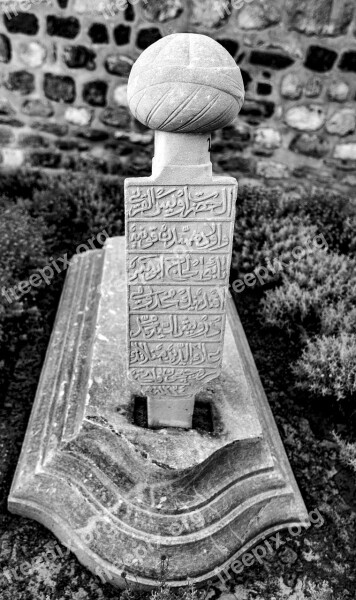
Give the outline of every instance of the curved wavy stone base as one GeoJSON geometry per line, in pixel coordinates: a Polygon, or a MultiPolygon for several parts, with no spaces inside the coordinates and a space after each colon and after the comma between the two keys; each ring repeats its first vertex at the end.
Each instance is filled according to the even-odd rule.
{"type": "Polygon", "coordinates": [[[69,270],[22,452],[9,498],[9,510],[34,519],[45,525],[94,573],[120,587],[125,587],[124,578],[140,586],[155,586],[160,575],[162,554],[168,557],[167,580],[172,586],[184,585],[188,580],[199,583],[211,578],[229,563],[267,535],[293,524],[308,524],[308,515],[290,467],[233,302],[229,300],[222,375],[210,383],[199,396],[200,406],[210,405],[212,413],[213,431],[172,429],[149,430],[134,423],[134,384],[126,380],[124,238],[112,238],[102,251],[92,251],[75,258],[69,270]]]}

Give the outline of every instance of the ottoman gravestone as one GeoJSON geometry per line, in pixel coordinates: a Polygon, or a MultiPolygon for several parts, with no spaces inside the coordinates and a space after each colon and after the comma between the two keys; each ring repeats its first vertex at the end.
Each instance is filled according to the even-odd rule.
{"type": "Polygon", "coordinates": [[[169,35],[142,54],[131,71],[128,88],[129,105],[136,118],[156,131],[152,178],[127,179],[125,191],[126,198],[128,297],[129,374],[140,383],[142,392],[147,395],[148,426],[174,426],[191,427],[195,394],[220,373],[223,350],[226,308],[225,303],[230,267],[237,186],[236,180],[230,177],[213,177],[210,159],[210,132],[229,123],[240,110],[244,95],[243,83],[239,68],[224,48],[207,37],[194,34],[169,35]],[[153,299],[150,304],[138,309],[137,300],[142,297],[153,299]]]}
{"type": "Polygon", "coordinates": [[[232,58],[216,41],[198,34],[172,34],[153,44],[139,57],[131,72],[128,88],[129,105],[136,118],[155,130],[155,150],[151,176],[125,180],[126,238],[109,238],[103,250],[90,251],[72,260],[51,338],[23,448],[9,498],[10,511],[41,521],[95,574],[121,588],[128,581],[142,587],[156,586],[159,580],[163,555],[168,557],[166,579],[171,586],[205,582],[223,570],[265,537],[286,527],[308,525],[308,515],[289,464],[234,305],[227,292],[237,189],[237,182],[229,176],[213,176],[210,158],[210,132],[233,121],[243,102],[243,86],[240,71],[232,58]]]}

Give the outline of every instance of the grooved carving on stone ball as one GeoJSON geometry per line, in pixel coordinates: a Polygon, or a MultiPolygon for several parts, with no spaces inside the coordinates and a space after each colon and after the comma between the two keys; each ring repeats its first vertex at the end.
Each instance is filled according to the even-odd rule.
{"type": "Polygon", "coordinates": [[[139,57],[132,69],[128,85],[128,100],[131,111],[138,120],[150,128],[164,131],[186,133],[193,132],[198,133],[209,132],[227,125],[235,118],[241,108],[244,96],[244,87],[240,70],[233,59],[220,44],[205,35],[188,34],[174,34],[167,36],[150,47],[139,57]]]}

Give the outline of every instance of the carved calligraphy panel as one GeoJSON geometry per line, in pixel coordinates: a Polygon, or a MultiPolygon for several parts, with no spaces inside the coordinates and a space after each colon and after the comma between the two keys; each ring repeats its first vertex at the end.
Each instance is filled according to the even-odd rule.
{"type": "Polygon", "coordinates": [[[174,283],[190,282],[201,283],[217,283],[224,284],[228,275],[230,263],[230,257],[227,255],[217,255],[203,254],[205,255],[190,254],[168,255],[161,253],[145,255],[135,255],[130,253],[127,268],[128,279],[129,283],[165,283],[169,284],[174,283]]]}
{"type": "Polygon", "coordinates": [[[226,304],[225,299],[225,289],[219,287],[190,285],[185,287],[181,286],[151,285],[129,285],[129,301],[130,313],[139,312],[155,312],[164,311],[165,314],[170,311],[175,314],[182,312],[186,313],[195,312],[199,313],[208,312],[214,312],[220,314],[224,313],[226,304]]]}
{"type": "Polygon", "coordinates": [[[181,251],[200,252],[208,250],[212,250],[215,252],[225,252],[230,242],[229,236],[230,230],[229,223],[225,222],[209,223],[200,222],[187,224],[183,222],[153,223],[140,222],[138,223],[130,223],[128,230],[128,246],[130,250],[136,250],[162,252],[166,251],[177,252],[181,251]]]}
{"type": "Polygon", "coordinates": [[[126,241],[128,288],[128,361],[130,378],[138,383],[143,393],[154,397],[190,396],[196,393],[209,381],[220,374],[224,338],[226,295],[231,259],[236,193],[236,185],[159,185],[135,184],[128,179],[125,190],[127,234],[126,241]]]}
{"type": "Polygon", "coordinates": [[[132,187],[128,184],[129,194],[127,201],[127,217],[131,222],[145,220],[149,223],[152,219],[164,223],[167,219],[187,221],[231,221],[235,207],[236,193],[236,186],[200,185],[172,186],[168,185],[160,186],[137,185],[132,187]]]}
{"type": "Polygon", "coordinates": [[[223,331],[223,319],[222,315],[210,315],[206,314],[199,316],[169,313],[170,314],[131,314],[129,320],[129,335],[131,340],[139,339],[146,340],[155,339],[159,340],[166,339],[173,339],[178,341],[187,339],[212,340],[221,340],[223,331]]]}

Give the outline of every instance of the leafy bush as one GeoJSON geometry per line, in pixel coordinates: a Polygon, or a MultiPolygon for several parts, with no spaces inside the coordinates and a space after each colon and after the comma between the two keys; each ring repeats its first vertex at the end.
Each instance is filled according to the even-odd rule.
{"type": "Polygon", "coordinates": [[[46,241],[51,252],[58,252],[75,247],[105,229],[110,236],[122,233],[124,217],[123,182],[121,178],[106,177],[93,173],[67,173],[46,179],[45,174],[34,192],[31,201],[26,203],[30,214],[34,216],[41,215],[50,229],[51,234],[46,241]]]}
{"type": "Polygon", "coordinates": [[[17,348],[24,334],[24,324],[27,320],[28,324],[37,318],[36,298],[38,293],[38,288],[31,288],[30,293],[23,297],[16,288],[14,297],[8,291],[21,281],[26,279],[36,270],[46,264],[46,251],[44,241],[44,237],[46,230],[45,224],[41,218],[32,218],[23,208],[16,207],[0,209],[0,238],[1,242],[0,263],[0,359],[1,373],[0,382],[3,386],[17,348]]]}
{"type": "Polygon", "coordinates": [[[295,365],[294,370],[300,381],[300,386],[307,389],[316,394],[323,396],[335,397],[338,401],[350,399],[356,392],[356,335],[342,333],[337,336],[318,336],[307,340],[306,345],[301,357],[295,365]]]}
{"type": "Polygon", "coordinates": [[[14,207],[5,208],[1,211],[0,230],[1,247],[0,260],[0,272],[5,284],[6,283],[14,282],[23,278],[32,270],[43,265],[45,260],[46,250],[43,238],[46,228],[45,224],[42,217],[33,218],[22,207],[16,206],[14,207]]]}
{"type": "Polygon", "coordinates": [[[356,247],[356,221],[355,208],[349,199],[334,193],[316,189],[309,193],[284,193],[278,189],[244,188],[238,197],[237,214],[234,236],[233,268],[237,270],[238,276],[254,271],[258,265],[266,268],[272,274],[264,280],[267,284],[260,305],[260,313],[266,325],[277,327],[291,334],[297,335],[305,348],[294,369],[301,386],[313,394],[331,397],[343,402],[351,399],[356,391],[356,347],[355,343],[356,327],[356,268],[354,255],[356,247]]]}
{"type": "Polygon", "coordinates": [[[352,334],[356,334],[356,298],[350,295],[336,304],[334,305],[326,306],[323,310],[321,316],[321,333],[327,335],[334,335],[343,332],[352,334]]]}
{"type": "Polygon", "coordinates": [[[3,174],[0,178],[0,183],[3,196],[0,200],[0,205],[9,207],[15,204],[19,205],[34,218],[41,217],[47,228],[46,246],[49,253],[67,251],[82,243],[105,228],[109,236],[122,234],[124,218],[123,177],[103,176],[93,171],[85,172],[65,172],[47,173],[43,171],[20,171],[16,174],[3,174]]]}
{"type": "Polygon", "coordinates": [[[312,222],[324,236],[330,249],[339,252],[346,254],[352,251],[356,248],[356,222],[355,207],[350,198],[341,195],[333,191],[314,187],[309,192],[304,192],[297,197],[290,197],[288,201],[288,209],[302,218],[308,214],[312,222]]]}
{"type": "Polygon", "coordinates": [[[273,188],[269,190],[256,185],[256,187],[244,187],[239,193],[237,202],[232,261],[232,267],[238,271],[239,275],[252,271],[258,265],[265,261],[265,250],[273,246],[273,242],[281,228],[281,219],[287,219],[284,223],[284,240],[288,239],[287,229],[298,230],[302,222],[297,215],[293,223],[293,215],[288,217],[288,208],[286,207],[279,190],[273,188]]]}
{"type": "MultiPolygon", "coordinates": [[[[79,173],[65,172],[47,173],[43,171],[17,171],[19,172],[0,175],[0,241],[1,245],[0,258],[0,292],[28,279],[30,275],[60,255],[67,253],[69,257],[74,253],[78,245],[85,242],[105,229],[108,235],[116,235],[122,232],[124,216],[123,187],[123,178],[103,176],[93,173],[79,173]]],[[[24,337],[29,330],[38,331],[43,325],[38,307],[39,302],[46,303],[46,311],[53,310],[63,277],[61,273],[53,282],[50,290],[32,287],[26,295],[21,295],[18,301],[9,302],[4,293],[0,294],[0,364],[1,370],[0,383],[4,386],[10,375],[17,351],[24,337]]]]}
{"type": "MultiPolygon", "coordinates": [[[[296,216],[286,216],[288,217],[274,218],[270,221],[265,220],[259,224],[258,229],[247,230],[243,234],[239,231],[239,243],[236,232],[237,226],[235,223],[234,253],[233,254],[232,267],[237,270],[240,276],[246,273],[252,272],[257,266],[272,263],[276,259],[287,265],[295,263],[296,259],[293,251],[298,247],[305,249],[309,248],[313,239],[317,236],[317,231],[315,227],[310,225],[304,225],[303,221],[296,216]]],[[[280,275],[278,271],[274,279],[278,279],[280,275]]]]}
{"type": "Polygon", "coordinates": [[[334,432],[333,436],[338,446],[340,453],[340,458],[343,463],[347,466],[352,468],[356,474],[356,442],[348,442],[344,441],[341,437],[334,432]]]}
{"type": "Polygon", "coordinates": [[[311,318],[319,320],[323,310],[332,304],[336,304],[346,298],[354,298],[356,294],[356,273],[354,261],[346,256],[327,252],[321,249],[305,256],[299,261],[286,267],[281,275],[281,286],[276,289],[267,291],[261,305],[264,318],[268,324],[286,329],[290,331],[311,318]]]}
{"type": "Polygon", "coordinates": [[[290,332],[295,331],[302,325],[304,329],[304,340],[306,344],[301,357],[294,367],[294,373],[298,379],[298,385],[315,395],[333,398],[346,404],[356,395],[356,276],[355,261],[350,257],[332,252],[318,250],[313,254],[307,256],[296,264],[294,268],[287,267],[281,277],[282,285],[276,289],[267,291],[261,303],[262,313],[267,324],[283,328],[290,332]]]}
{"type": "Polygon", "coordinates": [[[288,250],[288,240],[296,246],[300,245],[299,240],[301,228],[312,226],[314,230],[310,233],[313,237],[314,233],[323,234],[329,249],[346,254],[356,250],[356,219],[355,208],[349,198],[341,196],[333,192],[328,192],[315,188],[309,193],[287,194],[278,188],[265,188],[261,186],[245,186],[239,190],[234,235],[234,245],[232,266],[241,274],[253,271],[255,267],[265,261],[267,251],[278,256],[278,247],[274,248],[275,243],[285,244],[288,250]]]}

